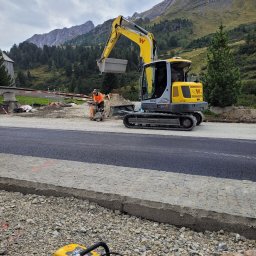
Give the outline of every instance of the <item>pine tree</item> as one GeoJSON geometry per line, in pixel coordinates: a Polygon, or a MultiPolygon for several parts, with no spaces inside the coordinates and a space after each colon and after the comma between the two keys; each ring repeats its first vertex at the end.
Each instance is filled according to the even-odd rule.
{"type": "Polygon", "coordinates": [[[65,69],[65,73],[67,77],[71,77],[72,75],[72,71],[73,73],[72,69],[72,65],[70,63],[66,65],[65,69]]]}
{"type": "Polygon", "coordinates": [[[26,87],[27,85],[27,78],[23,72],[21,71],[20,70],[17,74],[17,78],[16,81],[18,86],[21,87],[26,87]]]}
{"type": "Polygon", "coordinates": [[[69,82],[68,91],[72,93],[73,93],[76,87],[76,81],[74,77],[72,77],[70,84],[69,82]]]}
{"type": "Polygon", "coordinates": [[[12,82],[12,80],[10,76],[7,72],[5,67],[4,62],[3,56],[1,50],[0,53],[0,86],[10,86],[12,82]]]}
{"type": "Polygon", "coordinates": [[[228,45],[228,39],[227,34],[223,31],[224,27],[221,25],[215,35],[208,50],[207,55],[208,62],[207,65],[207,73],[203,76],[205,95],[206,99],[210,105],[215,106],[223,107],[230,106],[236,103],[239,95],[240,94],[241,84],[240,72],[234,61],[234,59],[229,46],[228,45]]]}
{"type": "Polygon", "coordinates": [[[112,92],[112,90],[117,88],[118,86],[118,80],[116,75],[112,73],[105,73],[104,76],[103,81],[101,86],[102,90],[104,93],[108,93],[112,92]]]}

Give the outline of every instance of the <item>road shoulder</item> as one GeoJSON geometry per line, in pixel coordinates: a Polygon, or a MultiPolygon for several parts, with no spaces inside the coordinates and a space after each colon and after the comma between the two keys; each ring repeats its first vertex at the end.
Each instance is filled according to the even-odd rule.
{"type": "Polygon", "coordinates": [[[256,189],[255,182],[224,179],[175,173],[160,172],[151,170],[122,167],[107,165],[84,163],[62,160],[4,154],[0,154],[0,187],[6,190],[57,196],[73,196],[95,202],[105,207],[152,220],[176,225],[189,227],[195,230],[217,230],[222,229],[242,234],[250,238],[256,238],[256,189]]]}
{"type": "Polygon", "coordinates": [[[13,116],[0,116],[0,127],[11,127],[34,128],[56,129],[65,130],[93,131],[102,132],[106,132],[138,134],[164,135],[167,136],[185,136],[194,137],[217,138],[243,139],[252,140],[256,140],[256,124],[234,123],[212,123],[206,122],[199,126],[194,128],[193,131],[177,131],[155,130],[131,129],[125,128],[121,120],[112,120],[110,119],[103,122],[93,122],[86,118],[75,118],[71,119],[63,118],[56,119],[50,118],[40,118],[34,117],[30,118],[13,116]]]}

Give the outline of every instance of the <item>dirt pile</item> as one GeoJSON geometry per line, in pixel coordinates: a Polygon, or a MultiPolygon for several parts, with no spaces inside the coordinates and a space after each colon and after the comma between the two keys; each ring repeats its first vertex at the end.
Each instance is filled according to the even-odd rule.
{"type": "Polygon", "coordinates": [[[209,121],[229,122],[249,123],[256,123],[256,109],[254,109],[243,107],[236,107],[232,106],[230,107],[223,108],[215,107],[211,107],[210,109],[213,114],[209,115],[206,115],[206,119],[209,121]]]}
{"type": "Polygon", "coordinates": [[[132,102],[123,98],[120,94],[116,94],[112,93],[114,94],[109,94],[109,101],[111,106],[124,105],[128,104],[132,104],[132,102]]]}
{"type": "Polygon", "coordinates": [[[129,105],[133,104],[132,102],[123,98],[120,94],[112,93],[107,96],[105,100],[105,112],[107,117],[111,117],[113,111],[111,107],[119,106],[124,105],[129,105]]]}

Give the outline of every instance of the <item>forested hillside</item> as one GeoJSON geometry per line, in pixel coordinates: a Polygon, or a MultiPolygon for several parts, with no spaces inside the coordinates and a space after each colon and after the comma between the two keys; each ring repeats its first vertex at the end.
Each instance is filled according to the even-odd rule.
{"type": "Polygon", "coordinates": [[[138,64],[138,53],[128,47],[125,51],[123,49],[121,40],[120,45],[115,51],[120,58],[128,59],[129,63],[127,67],[128,74],[124,75],[100,74],[97,66],[96,61],[100,56],[102,51],[102,47],[97,45],[95,46],[83,46],[71,47],[70,45],[59,47],[52,46],[54,47],[45,46],[40,48],[33,44],[26,42],[22,43],[18,46],[13,46],[8,55],[15,60],[16,72],[17,72],[16,85],[22,87],[26,87],[45,90],[58,90],[79,93],[83,93],[87,94],[91,92],[93,88],[99,88],[106,92],[109,92],[121,85],[128,85],[136,86],[138,78],[138,74],[137,70],[138,64]]]}
{"type": "MultiPolygon", "coordinates": [[[[211,1],[191,0],[173,1],[167,10],[159,17],[153,20],[143,14],[136,14],[144,18],[139,18],[135,22],[154,34],[158,47],[158,55],[162,58],[167,58],[173,56],[181,56],[191,59],[194,63],[192,72],[199,73],[204,72],[206,61],[206,49],[210,44],[213,34],[222,22],[229,37],[229,42],[235,55],[236,62],[241,71],[244,97],[251,97],[252,101],[255,100],[256,90],[255,82],[256,56],[255,42],[256,34],[256,19],[255,15],[256,3],[251,0],[245,1],[237,0],[211,1]]],[[[17,76],[17,86],[30,87],[40,89],[63,90],[81,93],[88,93],[94,88],[100,88],[106,92],[116,89],[126,96],[134,99],[138,97],[139,61],[139,48],[124,37],[120,40],[110,56],[118,58],[128,59],[128,73],[121,75],[106,74],[100,75],[97,67],[96,61],[100,56],[109,34],[111,27],[112,19],[98,26],[88,33],[80,36],[58,47],[47,47],[39,48],[32,44],[26,42],[12,48],[9,54],[11,58],[15,60],[15,65],[17,76]]]]}

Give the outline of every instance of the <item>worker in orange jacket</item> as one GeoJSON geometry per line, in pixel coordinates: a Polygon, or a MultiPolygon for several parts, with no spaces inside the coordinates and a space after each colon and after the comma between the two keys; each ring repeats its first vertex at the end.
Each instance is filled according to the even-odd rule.
{"type": "Polygon", "coordinates": [[[90,118],[92,121],[96,113],[96,109],[101,112],[105,111],[104,110],[104,99],[105,95],[101,93],[96,89],[94,89],[92,93],[93,100],[96,106],[96,108],[92,106],[91,105],[90,112],[90,118]]]}
{"type": "Polygon", "coordinates": [[[93,100],[96,104],[99,110],[100,109],[104,109],[104,97],[105,95],[101,93],[96,89],[94,89],[93,92],[93,100]]]}

